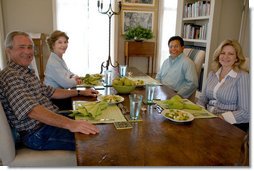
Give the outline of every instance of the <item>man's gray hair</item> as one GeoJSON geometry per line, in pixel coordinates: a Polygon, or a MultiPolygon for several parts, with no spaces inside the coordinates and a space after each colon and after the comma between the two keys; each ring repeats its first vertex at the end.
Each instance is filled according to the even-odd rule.
{"type": "Polygon", "coordinates": [[[9,49],[13,48],[13,41],[14,37],[18,35],[22,35],[28,37],[31,41],[33,45],[34,47],[34,45],[33,41],[31,37],[28,33],[20,31],[13,31],[9,33],[8,33],[5,40],[5,48],[11,48],[9,49]]]}

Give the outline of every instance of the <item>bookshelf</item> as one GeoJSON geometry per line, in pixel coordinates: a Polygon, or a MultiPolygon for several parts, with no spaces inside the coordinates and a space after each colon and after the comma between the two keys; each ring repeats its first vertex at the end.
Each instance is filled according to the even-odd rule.
{"type": "Polygon", "coordinates": [[[188,41],[189,42],[193,41],[194,42],[206,43],[207,35],[207,30],[209,21],[210,9],[210,1],[202,1],[198,0],[200,1],[190,2],[186,1],[184,4],[183,17],[183,24],[182,37],[188,41]]]}
{"type": "Polygon", "coordinates": [[[238,40],[240,35],[240,31],[242,22],[242,16],[244,5],[244,1],[234,0],[179,0],[178,2],[176,30],[176,34],[182,37],[185,42],[185,46],[197,49],[201,49],[206,51],[205,60],[203,67],[203,81],[202,86],[206,83],[207,76],[210,71],[210,65],[212,61],[212,57],[214,52],[217,47],[223,40],[228,39],[233,39],[238,40]]]}

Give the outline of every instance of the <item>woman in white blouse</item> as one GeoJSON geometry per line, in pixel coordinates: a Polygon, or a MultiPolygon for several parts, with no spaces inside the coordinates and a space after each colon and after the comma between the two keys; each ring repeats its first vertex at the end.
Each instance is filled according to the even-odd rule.
{"type": "Polygon", "coordinates": [[[245,60],[240,44],[234,40],[224,40],[215,51],[213,56],[212,71],[209,73],[205,88],[200,97],[198,103],[203,106],[209,111],[218,115],[222,119],[241,128],[243,126],[245,131],[248,127],[250,116],[250,80],[249,75],[246,69],[247,68],[243,68],[245,60]]]}
{"type": "Polygon", "coordinates": [[[50,56],[47,62],[45,73],[45,78],[44,83],[53,87],[58,88],[71,88],[76,86],[76,85],[81,83],[81,79],[76,75],[71,72],[68,68],[63,58],[63,55],[68,47],[68,41],[69,37],[65,34],[67,33],[57,30],[53,32],[47,40],[47,42],[51,52],[50,56]]]}

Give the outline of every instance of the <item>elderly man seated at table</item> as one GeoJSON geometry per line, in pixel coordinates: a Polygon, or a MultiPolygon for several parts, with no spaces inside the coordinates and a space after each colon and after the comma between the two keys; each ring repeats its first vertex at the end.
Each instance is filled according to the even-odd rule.
{"type": "Polygon", "coordinates": [[[198,86],[198,79],[196,70],[195,65],[192,60],[188,57],[185,56],[183,52],[184,48],[184,42],[182,38],[178,36],[174,36],[169,39],[168,43],[170,56],[164,61],[161,68],[159,72],[156,76],[156,79],[160,81],[163,84],[168,86],[173,89],[180,95],[184,98],[189,98],[196,90],[198,86]]]}
{"type": "Polygon", "coordinates": [[[51,98],[58,99],[76,96],[91,96],[96,97],[98,91],[87,89],[82,91],[72,90],[58,89],[42,84],[36,75],[35,75],[33,70],[28,67],[33,59],[34,47],[32,39],[26,32],[15,31],[8,34],[5,42],[6,52],[10,60],[7,67],[0,71],[0,100],[2,104],[8,120],[12,128],[14,128],[20,133],[22,142],[29,148],[40,150],[75,150],[75,143],[74,132],[78,132],[86,134],[96,134],[100,131],[97,127],[86,121],[78,120],[74,120],[59,114],[57,114],[58,109],[50,100],[51,98]]]}

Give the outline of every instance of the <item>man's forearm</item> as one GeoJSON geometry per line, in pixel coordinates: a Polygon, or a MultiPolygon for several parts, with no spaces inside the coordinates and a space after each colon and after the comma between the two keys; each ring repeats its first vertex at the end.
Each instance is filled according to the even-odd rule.
{"type": "Polygon", "coordinates": [[[78,95],[78,91],[76,90],[72,90],[60,89],[56,89],[52,97],[50,98],[57,99],[61,99],[66,98],[73,97],[78,95]]]}
{"type": "Polygon", "coordinates": [[[28,114],[30,118],[37,120],[48,125],[54,126],[62,128],[68,129],[70,128],[70,124],[72,121],[72,120],[66,117],[55,113],[49,110],[41,105],[36,105],[38,106],[34,107],[32,111],[28,114]]]}

